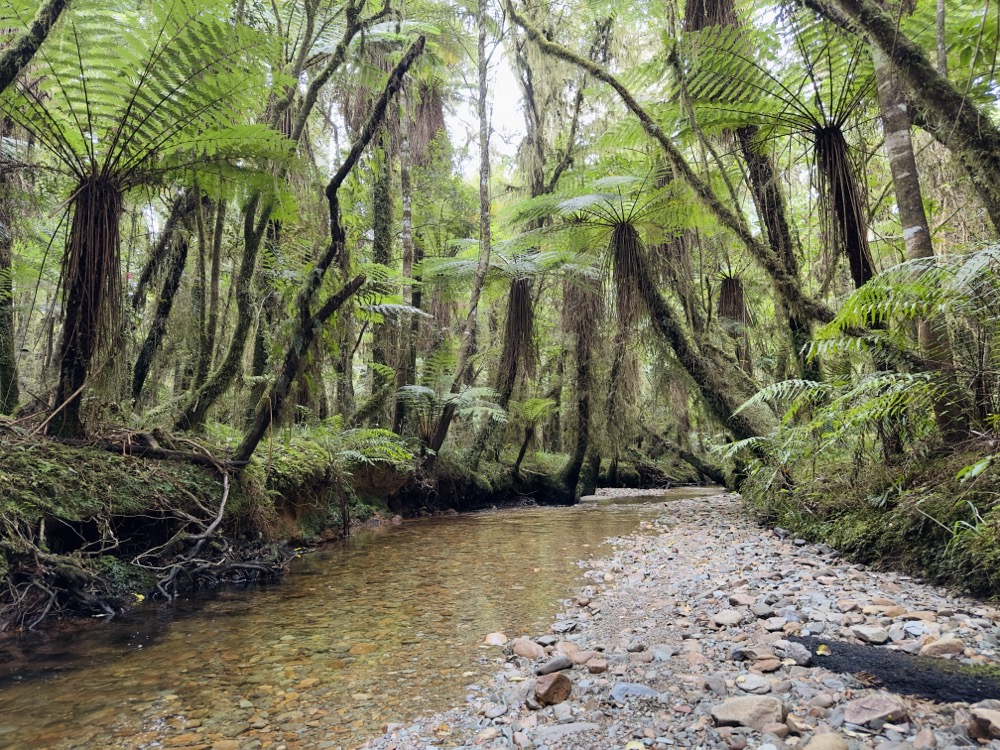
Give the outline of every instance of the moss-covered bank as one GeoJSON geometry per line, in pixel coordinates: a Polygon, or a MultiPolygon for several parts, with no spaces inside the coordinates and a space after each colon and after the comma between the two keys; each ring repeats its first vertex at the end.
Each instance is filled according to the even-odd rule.
{"type": "Polygon", "coordinates": [[[1000,597],[1000,464],[993,458],[995,447],[976,440],[947,453],[913,455],[897,465],[867,465],[856,474],[837,465],[817,468],[815,480],[778,490],[751,480],[743,487],[744,495],[764,524],[781,526],[809,540],[827,543],[853,560],[877,566],[892,566],[983,597],[1000,597]]]}
{"type": "MultiPolygon", "coordinates": [[[[168,595],[225,581],[279,577],[295,551],[288,542],[310,544],[335,538],[346,531],[350,522],[364,522],[378,513],[412,515],[430,512],[463,511],[531,501],[544,504],[573,502],[558,478],[567,456],[535,453],[514,474],[512,457],[480,462],[474,469],[464,452],[443,452],[432,475],[413,470],[412,457],[382,442],[368,443],[367,459],[364,451],[320,431],[290,430],[237,471],[176,460],[153,459],[35,439],[0,424],[0,582],[0,629],[35,625],[52,613],[113,614],[150,595],[168,595]]],[[[592,466],[590,482],[641,487],[693,483],[697,473],[675,460],[655,462],[637,453],[592,466]]],[[[196,449],[216,456],[225,456],[227,446],[223,440],[196,449]]]]}

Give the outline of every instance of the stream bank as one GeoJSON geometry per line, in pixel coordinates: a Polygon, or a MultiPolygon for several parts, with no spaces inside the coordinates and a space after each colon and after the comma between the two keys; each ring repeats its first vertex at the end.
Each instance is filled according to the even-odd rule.
{"type": "MultiPolygon", "coordinates": [[[[529,456],[517,477],[509,465],[485,460],[473,472],[461,454],[444,452],[430,475],[414,471],[412,458],[395,436],[352,446],[340,434],[290,430],[236,473],[219,461],[216,469],[183,461],[145,458],[36,438],[4,421],[0,425],[0,550],[0,632],[39,626],[62,615],[113,617],[147,598],[171,596],[224,583],[277,580],[301,549],[341,538],[348,527],[389,522],[397,515],[409,517],[523,504],[564,504],[569,499],[554,486],[564,456],[529,456]]],[[[667,455],[656,463],[637,454],[615,472],[660,487],[698,481],[689,465],[667,455]]],[[[222,442],[203,445],[187,439],[142,433],[122,433],[115,442],[174,440],[210,465],[231,447],[222,442]]]]}
{"type": "Polygon", "coordinates": [[[826,668],[823,656],[811,653],[793,639],[802,636],[817,638],[833,651],[842,642],[949,661],[995,679],[1000,665],[1000,614],[994,607],[893,572],[879,572],[845,561],[829,547],[758,527],[735,495],[673,500],[636,534],[617,540],[615,556],[589,563],[589,584],[579,589],[547,631],[482,634],[485,651],[496,654],[501,667],[489,684],[470,686],[466,707],[403,726],[388,726],[385,735],[366,744],[366,750],[423,750],[430,747],[536,750],[687,747],[776,750],[798,746],[816,750],[903,750],[984,746],[1000,749],[1000,695],[987,696],[982,702],[939,702],[893,692],[893,684],[879,684],[874,675],[839,673],[826,668]],[[569,696],[560,696],[550,683],[538,697],[535,672],[553,670],[568,677],[569,696]]]}

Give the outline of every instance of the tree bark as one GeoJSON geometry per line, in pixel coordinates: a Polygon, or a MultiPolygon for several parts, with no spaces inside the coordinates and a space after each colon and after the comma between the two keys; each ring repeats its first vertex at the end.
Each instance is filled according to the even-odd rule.
{"type": "Polygon", "coordinates": [[[208,411],[230,386],[239,371],[255,317],[255,308],[252,290],[252,282],[256,267],[257,258],[271,210],[271,205],[264,205],[258,217],[256,210],[259,204],[259,196],[253,196],[244,213],[244,248],[239,272],[235,281],[236,323],[226,354],[219,366],[191,396],[175,424],[175,428],[181,430],[200,429],[203,425],[208,411]]]}
{"type": "Polygon", "coordinates": [[[181,229],[172,243],[174,252],[167,271],[151,324],[136,361],[133,374],[132,391],[133,401],[137,406],[140,402],[143,388],[155,355],[159,350],[167,330],[167,324],[176,294],[179,289],[189,250],[189,239],[181,229]]]}
{"type": "Polygon", "coordinates": [[[19,36],[0,56],[0,93],[6,90],[28,64],[46,38],[59,17],[69,4],[69,0],[46,0],[40,6],[29,28],[19,36]]]}
{"type": "MultiPolygon", "coordinates": [[[[911,136],[911,124],[908,106],[889,58],[875,45],[872,52],[884,133],[885,150],[890,166],[908,260],[934,258],[935,254],[923,203],[921,186],[911,136]]],[[[932,368],[938,370],[951,387],[948,396],[936,400],[934,406],[937,423],[942,435],[950,441],[959,440],[968,433],[961,409],[954,396],[958,391],[955,381],[952,349],[946,332],[940,325],[930,321],[919,321],[917,325],[918,340],[924,357],[932,368]]]]}
{"type": "Polygon", "coordinates": [[[316,314],[303,320],[293,336],[293,341],[287,350],[281,369],[267,396],[258,402],[252,425],[234,454],[233,460],[237,462],[248,461],[273,421],[280,419],[294,383],[301,373],[306,354],[313,343],[318,332],[330,317],[352,296],[359,290],[365,280],[365,276],[357,276],[324,303],[316,314]]]}

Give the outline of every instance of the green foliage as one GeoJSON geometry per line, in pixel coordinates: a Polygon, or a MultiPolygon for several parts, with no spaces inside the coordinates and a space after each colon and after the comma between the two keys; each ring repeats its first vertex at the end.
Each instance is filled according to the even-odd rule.
{"type": "Polygon", "coordinates": [[[259,160],[289,153],[288,145],[281,135],[268,127],[245,122],[266,86],[263,62],[276,40],[229,21],[229,5],[203,0],[170,0],[138,10],[83,1],[72,4],[36,62],[39,69],[33,86],[20,85],[6,94],[5,108],[16,123],[34,134],[50,155],[79,180],[98,174],[118,181],[120,189],[162,180],[168,174],[205,172],[205,183],[216,181],[225,169],[233,176],[259,160]]]}

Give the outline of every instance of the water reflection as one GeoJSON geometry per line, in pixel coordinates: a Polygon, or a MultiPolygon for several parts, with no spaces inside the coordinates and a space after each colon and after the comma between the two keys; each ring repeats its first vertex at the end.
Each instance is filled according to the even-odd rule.
{"type": "MultiPolygon", "coordinates": [[[[641,519],[658,515],[667,496],[632,501],[602,502],[561,509],[523,509],[419,520],[383,530],[360,532],[348,542],[304,557],[284,583],[186,599],[173,606],[151,606],[123,620],[61,636],[30,636],[0,647],[0,748],[144,748],[238,737],[241,743],[286,743],[290,747],[349,747],[378,732],[385,721],[401,721],[463,703],[470,683],[490,671],[499,652],[479,647],[485,634],[499,629],[511,636],[544,628],[581,574],[577,559],[603,554],[601,540],[633,531],[641,519]]],[[[672,497],[688,497],[700,491],[677,490],[672,497]]]]}

